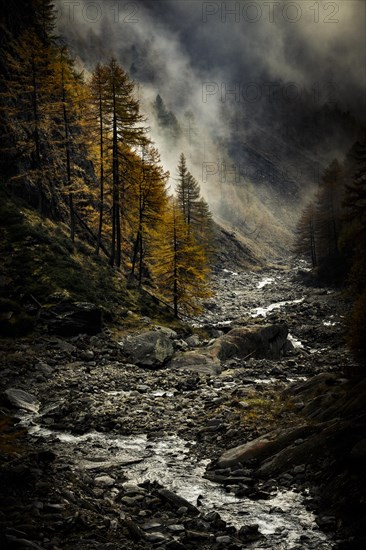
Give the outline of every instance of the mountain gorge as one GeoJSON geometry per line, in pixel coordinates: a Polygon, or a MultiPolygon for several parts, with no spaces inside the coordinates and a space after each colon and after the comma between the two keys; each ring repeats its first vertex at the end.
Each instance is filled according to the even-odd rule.
{"type": "Polygon", "coordinates": [[[363,87],[355,61],[359,47],[361,17],[352,0],[340,10],[339,26],[329,25],[329,3],[302,2],[299,21],[299,3],[278,1],[262,20],[248,21],[254,8],[264,15],[269,3],[164,1],[128,3],[50,0],[0,0],[0,334],[0,546],[6,550],[121,550],[249,550],[362,550],[365,546],[365,445],[366,215],[366,143],[363,87]]]}
{"type": "MultiPolygon", "coordinates": [[[[164,8],[143,2],[135,5],[133,15],[122,5],[118,13],[108,1],[93,25],[89,24],[81,5],[74,9],[71,26],[66,9],[59,3],[59,27],[75,53],[80,56],[87,70],[108,51],[117,55],[133,78],[138,82],[142,110],[149,118],[152,136],[171,175],[171,186],[175,186],[175,166],[181,150],[187,154],[192,172],[200,183],[202,191],[214,214],[231,224],[247,238],[252,234],[264,244],[264,256],[282,254],[291,248],[291,235],[305,202],[317,189],[324,169],[338,155],[341,161],[346,152],[357,139],[363,118],[363,100],[357,113],[345,95],[341,76],[333,63],[333,75],[327,62],[321,75],[314,66],[306,65],[307,75],[295,79],[295,66],[302,54],[296,52],[303,39],[306,43],[305,50],[318,47],[324,57],[332,55],[327,46],[322,48],[320,33],[316,34],[312,43],[307,43],[307,35],[291,36],[295,29],[278,18],[272,24],[247,25],[246,33],[241,33],[245,20],[234,14],[241,4],[235,4],[234,11],[225,17],[222,6],[212,6],[213,16],[205,3],[189,6],[182,3],[167,3],[164,8]],[[173,116],[178,134],[166,133],[155,116],[154,104],[158,96],[166,111],[173,116]],[[292,48],[277,51],[276,31],[284,34],[292,48]],[[269,64],[264,45],[273,39],[275,46],[271,59],[278,73],[269,64]],[[267,26],[269,35],[261,42],[262,32],[267,26]],[[239,43],[242,47],[239,57],[235,49],[239,43]],[[251,63],[252,55],[258,63],[251,63]]],[[[348,95],[361,98],[359,86],[352,72],[348,95]]],[[[331,34],[337,27],[323,25],[331,34]]],[[[363,31],[357,27],[355,37],[363,31]]]]}

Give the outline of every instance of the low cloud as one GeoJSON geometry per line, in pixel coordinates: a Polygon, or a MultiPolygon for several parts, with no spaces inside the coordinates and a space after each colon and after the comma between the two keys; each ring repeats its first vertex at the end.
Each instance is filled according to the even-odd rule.
{"type": "MultiPolygon", "coordinates": [[[[200,183],[205,196],[218,212],[224,198],[221,166],[240,165],[240,151],[235,152],[235,143],[258,150],[271,170],[271,164],[280,172],[294,173],[301,163],[303,173],[300,184],[314,185],[308,166],[328,161],[317,152],[296,147],[290,131],[285,136],[286,120],[293,121],[301,110],[309,112],[309,125],[315,125],[311,115],[323,105],[338,106],[363,122],[366,118],[365,95],[365,4],[357,0],[337,1],[262,1],[202,2],[186,0],[138,0],[130,3],[116,0],[97,1],[81,0],[73,2],[57,0],[59,29],[88,69],[114,55],[139,85],[139,94],[143,110],[149,115],[152,137],[160,150],[164,166],[170,170],[172,186],[180,151],[185,152],[192,171],[200,183]],[[181,140],[174,144],[168,141],[153,118],[151,106],[158,92],[183,128],[181,140]],[[219,167],[215,174],[206,175],[208,165],[219,167]],[[189,112],[194,114],[193,120],[186,117],[189,112]]],[[[241,185],[252,192],[258,185],[245,173],[240,172],[241,185]]],[[[332,135],[326,147],[342,150],[343,142],[337,143],[332,135]]],[[[236,197],[238,192],[228,184],[227,191],[236,197]]],[[[236,209],[245,211],[245,206],[238,203],[236,209]]]]}

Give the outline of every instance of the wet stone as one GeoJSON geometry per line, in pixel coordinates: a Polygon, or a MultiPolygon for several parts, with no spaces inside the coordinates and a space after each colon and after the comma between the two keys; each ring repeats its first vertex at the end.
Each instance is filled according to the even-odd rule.
{"type": "Polygon", "coordinates": [[[146,539],[148,542],[155,543],[163,543],[169,541],[169,540],[163,533],[157,532],[157,533],[146,534],[146,539]]]}

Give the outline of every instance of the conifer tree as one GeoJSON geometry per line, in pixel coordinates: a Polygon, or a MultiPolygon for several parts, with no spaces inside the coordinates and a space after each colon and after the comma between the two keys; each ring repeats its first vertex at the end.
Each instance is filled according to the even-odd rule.
{"type": "Polygon", "coordinates": [[[305,208],[298,223],[296,231],[296,240],[294,250],[295,253],[303,255],[311,260],[313,268],[317,266],[317,254],[316,250],[317,246],[316,237],[316,211],[314,203],[310,202],[305,208]]]}
{"type": "Polygon", "coordinates": [[[63,150],[64,193],[67,198],[69,210],[70,232],[70,237],[73,242],[75,236],[76,218],[74,204],[74,195],[77,190],[77,182],[79,173],[78,160],[84,141],[84,137],[82,132],[80,116],[84,92],[81,77],[74,71],[74,64],[66,47],[61,47],[56,50],[52,68],[51,84],[52,88],[49,92],[54,100],[50,114],[50,123],[55,127],[51,130],[58,135],[55,140],[63,150]],[[59,125],[54,123],[59,120],[59,125]]]}
{"type": "Polygon", "coordinates": [[[1,146],[18,170],[12,181],[19,180],[34,204],[34,195],[37,195],[39,208],[42,214],[64,216],[64,209],[61,204],[61,195],[66,196],[69,204],[71,237],[74,238],[75,226],[73,198],[72,194],[82,181],[86,157],[85,136],[82,136],[82,82],[73,68],[73,62],[65,48],[56,45],[52,36],[54,22],[53,3],[47,0],[30,0],[32,10],[28,13],[29,25],[6,49],[4,59],[6,73],[5,86],[1,91],[2,117],[7,133],[7,137],[3,137],[1,146]],[[36,183],[37,189],[32,189],[36,183]]]}
{"type": "Polygon", "coordinates": [[[210,293],[208,281],[209,271],[205,254],[203,248],[197,244],[189,233],[187,225],[183,217],[176,199],[171,199],[157,229],[155,236],[153,268],[153,274],[157,285],[163,297],[171,303],[173,308],[175,317],[179,317],[179,312],[190,313],[199,313],[201,309],[200,303],[202,299],[209,297],[210,293]]]}
{"type": "Polygon", "coordinates": [[[184,154],[182,152],[178,166],[178,182],[176,192],[179,206],[184,218],[190,229],[191,224],[194,218],[198,203],[200,199],[200,188],[198,183],[189,171],[188,171],[184,154]]]}
{"type": "Polygon", "coordinates": [[[187,209],[186,202],[186,192],[185,190],[187,186],[188,182],[188,172],[186,160],[185,155],[181,153],[178,165],[178,182],[176,191],[177,195],[178,204],[185,219],[186,219],[186,213],[187,209]]]}
{"type": "Polygon", "coordinates": [[[98,63],[92,75],[90,83],[90,89],[94,120],[96,124],[96,132],[98,143],[98,151],[96,152],[100,191],[99,202],[99,218],[97,238],[96,253],[98,256],[101,243],[103,231],[104,215],[105,187],[105,166],[107,154],[106,148],[108,125],[108,121],[106,117],[107,105],[108,99],[105,92],[108,79],[107,69],[98,63]]]}
{"type": "Polygon", "coordinates": [[[181,134],[181,129],[177,119],[173,112],[168,110],[163,100],[159,94],[158,94],[153,104],[154,112],[159,126],[163,132],[166,138],[174,142],[175,142],[180,138],[181,134]]]}
{"type": "Polygon", "coordinates": [[[151,240],[151,236],[158,220],[167,204],[166,184],[168,177],[168,173],[164,172],[160,164],[160,157],[158,151],[152,147],[142,147],[141,168],[137,183],[134,188],[135,226],[136,224],[131,273],[135,273],[136,265],[138,259],[138,280],[140,285],[142,281],[143,261],[151,240]]]}
{"type": "Polygon", "coordinates": [[[176,189],[177,199],[177,203],[182,213],[184,219],[188,227],[189,232],[198,244],[202,245],[206,252],[207,256],[213,255],[213,235],[212,216],[207,203],[200,195],[200,187],[197,181],[187,169],[186,158],[182,152],[178,166],[178,183],[176,189]]]}
{"type": "Polygon", "coordinates": [[[55,25],[56,15],[55,16],[54,2],[51,0],[32,0],[32,5],[34,12],[35,21],[36,25],[36,31],[38,27],[38,34],[41,38],[44,44],[49,45],[53,38],[53,33],[55,25]]]}
{"type": "Polygon", "coordinates": [[[199,201],[196,204],[194,215],[192,222],[194,232],[194,236],[198,244],[203,247],[209,261],[211,260],[214,253],[214,243],[213,222],[213,218],[207,202],[201,197],[199,201]]]}
{"type": "Polygon", "coordinates": [[[43,209],[43,196],[45,192],[42,171],[46,167],[42,160],[45,155],[46,129],[45,123],[50,100],[48,93],[49,70],[51,50],[43,44],[33,29],[29,29],[11,43],[4,57],[8,74],[1,96],[2,102],[2,116],[7,136],[3,134],[2,141],[3,154],[14,159],[22,159],[23,166],[32,172],[31,178],[37,182],[38,203],[39,211],[43,209]]]}
{"type": "Polygon", "coordinates": [[[336,158],[330,164],[324,171],[316,200],[316,207],[317,211],[316,220],[317,244],[318,251],[317,254],[319,259],[333,256],[339,254],[339,240],[342,216],[343,180],[342,167],[336,158]]]}
{"type": "Polygon", "coordinates": [[[126,147],[135,147],[147,142],[145,135],[146,131],[142,124],[144,119],[140,113],[138,100],[134,96],[134,85],[123,68],[119,66],[114,58],[105,67],[105,82],[103,82],[103,99],[105,106],[104,110],[109,131],[106,145],[109,151],[108,163],[110,168],[112,192],[112,220],[111,253],[110,263],[120,268],[121,262],[122,239],[121,232],[121,202],[123,198],[123,188],[126,184],[126,174],[123,170],[123,155],[126,147]]]}
{"type": "Polygon", "coordinates": [[[366,351],[366,341],[365,337],[366,325],[366,200],[366,138],[363,137],[353,145],[346,158],[346,179],[344,203],[345,212],[342,239],[343,247],[349,251],[351,258],[351,265],[348,277],[349,293],[354,301],[351,315],[349,319],[347,340],[353,353],[358,360],[365,361],[366,351]]]}

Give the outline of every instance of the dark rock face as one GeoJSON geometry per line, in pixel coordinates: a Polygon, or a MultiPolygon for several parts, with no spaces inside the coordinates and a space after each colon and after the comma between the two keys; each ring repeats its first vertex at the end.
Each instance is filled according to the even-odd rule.
{"type": "Polygon", "coordinates": [[[141,334],[128,338],[124,345],[124,351],[130,361],[136,365],[151,368],[157,368],[162,366],[173,356],[174,350],[173,345],[169,337],[161,331],[148,331],[141,334]]]}
{"type": "Polygon", "coordinates": [[[251,357],[258,359],[265,358],[278,359],[286,344],[288,332],[287,326],[283,323],[261,326],[256,325],[233,329],[225,335],[221,337],[209,348],[212,355],[218,357],[222,362],[234,356],[242,358],[251,357]]]}
{"type": "Polygon", "coordinates": [[[85,302],[77,302],[70,304],[62,304],[55,307],[53,311],[56,315],[56,317],[50,320],[48,326],[49,333],[61,336],[76,336],[80,334],[96,335],[102,331],[103,318],[101,309],[97,306],[93,304],[85,302]]]}

